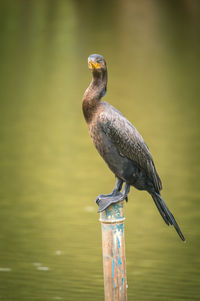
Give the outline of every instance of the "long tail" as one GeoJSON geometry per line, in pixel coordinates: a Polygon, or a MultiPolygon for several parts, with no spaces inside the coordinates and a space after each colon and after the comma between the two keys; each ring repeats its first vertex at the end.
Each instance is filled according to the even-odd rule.
{"type": "Polygon", "coordinates": [[[166,224],[169,225],[173,225],[178,234],[183,241],[185,241],[185,239],[174,217],[166,205],[164,201],[159,194],[155,192],[151,194],[156,206],[157,206],[158,209],[166,224]]]}

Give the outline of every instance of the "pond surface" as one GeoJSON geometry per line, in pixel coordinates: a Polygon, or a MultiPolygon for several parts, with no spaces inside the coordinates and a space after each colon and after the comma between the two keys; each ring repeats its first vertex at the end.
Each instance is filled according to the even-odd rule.
{"type": "Polygon", "coordinates": [[[112,192],[115,179],[92,145],[81,110],[81,98],[91,79],[87,64],[87,57],[92,53],[100,53],[106,57],[109,75],[108,92],[105,99],[118,108],[137,128],[143,136],[151,151],[158,171],[163,182],[163,197],[176,218],[187,240],[184,244],[173,229],[166,227],[148,194],[132,189],[126,207],[126,245],[128,292],[129,300],[151,301],[186,300],[199,300],[200,292],[200,231],[200,194],[199,183],[200,161],[200,125],[199,121],[200,101],[200,32],[199,1],[186,1],[161,3],[157,1],[97,1],[4,1],[0,2],[0,142],[0,294],[0,300],[8,301],[55,300],[103,300],[103,278],[101,248],[101,230],[94,198],[100,193],[112,192]]]}

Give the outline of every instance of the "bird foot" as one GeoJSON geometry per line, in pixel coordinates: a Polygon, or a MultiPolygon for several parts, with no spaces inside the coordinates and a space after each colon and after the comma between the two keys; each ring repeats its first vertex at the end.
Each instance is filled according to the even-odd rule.
{"type": "Polygon", "coordinates": [[[96,202],[99,207],[98,212],[102,212],[103,211],[112,204],[115,203],[125,200],[128,201],[128,196],[124,194],[119,191],[114,191],[113,193],[106,195],[101,194],[96,198],[96,202]]]}

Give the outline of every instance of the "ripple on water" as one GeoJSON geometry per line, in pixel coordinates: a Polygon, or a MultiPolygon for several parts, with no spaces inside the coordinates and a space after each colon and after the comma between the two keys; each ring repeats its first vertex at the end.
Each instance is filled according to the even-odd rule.
{"type": "Polygon", "coordinates": [[[0,272],[11,272],[13,270],[11,268],[7,267],[0,267],[0,272]]]}

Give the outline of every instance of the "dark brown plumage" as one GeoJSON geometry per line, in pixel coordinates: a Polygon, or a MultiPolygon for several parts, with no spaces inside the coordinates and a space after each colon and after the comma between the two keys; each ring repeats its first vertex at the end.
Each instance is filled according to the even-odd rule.
{"type": "Polygon", "coordinates": [[[108,195],[99,195],[96,200],[99,207],[99,211],[102,211],[112,204],[127,198],[130,185],[140,190],[145,190],[150,193],[158,209],[166,224],[173,224],[181,239],[185,240],[182,233],[173,216],[167,207],[160,195],[160,191],[162,188],[162,184],[157,172],[150,152],[142,137],[136,129],[119,111],[109,104],[100,99],[105,95],[107,87],[107,69],[105,60],[102,56],[95,54],[88,57],[88,62],[89,68],[92,72],[93,78],[89,86],[85,92],[82,105],[84,117],[88,125],[89,131],[94,144],[98,151],[117,178],[117,183],[112,193],[108,195]],[[123,182],[125,182],[124,190],[120,192],[123,182]]]}

